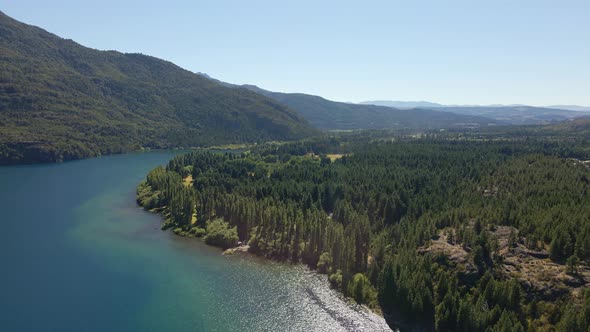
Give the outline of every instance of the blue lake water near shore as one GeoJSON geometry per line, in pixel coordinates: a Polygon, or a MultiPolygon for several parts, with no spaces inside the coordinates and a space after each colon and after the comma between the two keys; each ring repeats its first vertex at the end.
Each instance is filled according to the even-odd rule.
{"type": "Polygon", "coordinates": [[[340,295],[328,288],[326,278],[303,267],[268,261],[247,255],[222,256],[219,249],[207,246],[198,240],[181,238],[160,230],[161,216],[143,211],[134,204],[135,188],[149,170],[164,163],[179,151],[154,151],[96,158],[59,164],[0,167],[0,259],[2,266],[0,273],[0,331],[330,331],[376,331],[389,329],[383,319],[342,299],[340,295]]]}

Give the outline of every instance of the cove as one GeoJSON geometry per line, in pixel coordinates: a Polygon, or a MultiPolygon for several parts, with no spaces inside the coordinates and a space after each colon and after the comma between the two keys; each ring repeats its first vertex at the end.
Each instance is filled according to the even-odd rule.
{"type": "Polygon", "coordinates": [[[65,163],[0,167],[0,295],[0,331],[335,331],[371,331],[390,330],[383,319],[345,300],[328,286],[325,276],[318,275],[304,267],[269,261],[247,255],[222,256],[220,250],[193,239],[182,238],[160,230],[161,216],[144,211],[135,205],[135,188],[149,170],[160,164],[164,164],[178,152],[170,151],[156,151],[103,157],[65,163]]]}

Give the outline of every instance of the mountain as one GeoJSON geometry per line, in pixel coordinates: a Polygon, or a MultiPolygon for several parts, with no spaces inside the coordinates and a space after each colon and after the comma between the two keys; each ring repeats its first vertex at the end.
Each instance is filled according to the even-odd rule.
{"type": "Polygon", "coordinates": [[[0,164],[31,162],[53,162],[128,151],[146,147],[157,148],[271,140],[299,139],[317,132],[300,115],[274,100],[243,88],[228,87],[160,59],[140,54],[126,54],[114,51],[100,51],[85,47],[32,26],[16,21],[0,11],[0,164]]]}
{"type": "Polygon", "coordinates": [[[550,108],[555,108],[559,109],[575,111],[586,112],[590,112],[590,107],[585,106],[573,105],[554,105],[552,106],[547,106],[550,108]]]}
{"type": "Polygon", "coordinates": [[[374,101],[368,101],[360,102],[359,104],[367,105],[371,105],[384,106],[396,108],[423,108],[436,107],[440,107],[445,106],[440,104],[424,101],[402,101],[380,100],[374,101]]]}
{"type": "Polygon", "coordinates": [[[392,128],[431,129],[439,128],[485,126],[499,123],[498,121],[478,116],[456,114],[425,109],[399,109],[382,106],[353,104],[331,101],[318,96],[296,93],[282,93],[268,91],[252,85],[243,85],[248,89],[271,98],[298,112],[313,125],[321,129],[343,130],[358,129],[388,129],[392,128]]]}
{"type": "Polygon", "coordinates": [[[543,124],[557,122],[584,116],[585,114],[581,112],[560,109],[526,106],[447,106],[436,108],[436,110],[460,114],[482,116],[490,118],[507,123],[516,125],[543,124]]]}
{"type": "Polygon", "coordinates": [[[416,107],[467,115],[480,116],[515,125],[540,124],[556,122],[575,118],[586,115],[579,112],[590,111],[590,108],[572,105],[541,107],[536,107],[518,104],[514,105],[445,105],[436,103],[420,101],[392,101],[382,100],[380,101],[369,101],[358,103],[364,105],[368,104],[373,105],[407,108],[412,108],[416,107]]]}

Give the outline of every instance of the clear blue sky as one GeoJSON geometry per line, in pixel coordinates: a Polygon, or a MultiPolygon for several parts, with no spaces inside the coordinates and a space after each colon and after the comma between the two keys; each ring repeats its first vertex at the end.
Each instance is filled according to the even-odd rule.
{"type": "Polygon", "coordinates": [[[200,71],[227,82],[255,84],[268,90],[317,94],[333,100],[354,102],[379,99],[406,100],[425,100],[453,104],[524,103],[534,105],[569,104],[590,105],[590,1],[499,0],[437,1],[287,1],[188,1],[72,1],[2,0],[0,10],[17,19],[94,48],[144,53],[168,60],[192,71],[200,71]]]}

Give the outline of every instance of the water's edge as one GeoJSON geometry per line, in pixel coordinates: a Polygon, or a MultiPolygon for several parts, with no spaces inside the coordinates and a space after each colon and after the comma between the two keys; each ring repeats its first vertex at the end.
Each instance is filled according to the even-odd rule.
{"type": "Polygon", "coordinates": [[[181,151],[154,151],[107,156],[61,163],[10,166],[0,167],[0,210],[4,211],[0,223],[0,259],[3,268],[0,277],[0,331],[170,331],[232,331],[236,330],[277,331],[372,331],[389,330],[385,320],[348,302],[329,286],[324,277],[306,268],[243,255],[222,255],[219,249],[160,230],[161,216],[140,209],[135,203],[135,187],[152,168],[165,163],[181,151]]]}

